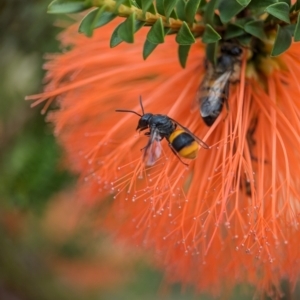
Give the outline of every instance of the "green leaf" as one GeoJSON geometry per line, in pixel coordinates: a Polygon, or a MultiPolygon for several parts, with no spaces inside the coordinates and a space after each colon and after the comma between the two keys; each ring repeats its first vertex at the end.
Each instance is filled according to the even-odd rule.
{"type": "Polygon", "coordinates": [[[124,41],[128,43],[133,43],[134,41],[135,23],[135,13],[133,12],[124,22],[120,24],[118,31],[118,34],[120,38],[124,41]]]}
{"type": "Polygon", "coordinates": [[[215,14],[214,13],[213,20],[214,27],[221,26],[223,26],[223,24],[221,20],[219,15],[215,14]]]}
{"type": "Polygon", "coordinates": [[[118,25],[113,32],[110,40],[110,46],[111,48],[115,47],[120,44],[120,43],[124,41],[119,37],[118,31],[120,27],[122,24],[122,23],[118,25]]]}
{"type": "Polygon", "coordinates": [[[146,23],[145,21],[136,20],[135,25],[135,32],[136,32],[142,28],[146,23]]]}
{"type": "Polygon", "coordinates": [[[105,25],[111,21],[118,16],[114,13],[105,11],[105,7],[103,6],[98,12],[95,18],[94,25],[94,29],[97,28],[101,27],[105,25]]]}
{"type": "Polygon", "coordinates": [[[80,1],[68,1],[68,2],[61,0],[56,0],[54,1],[53,1],[49,4],[47,12],[50,13],[56,14],[60,14],[77,13],[85,10],[92,6],[88,5],[85,1],[78,2],[80,1]]]}
{"type": "Polygon", "coordinates": [[[250,47],[252,39],[252,35],[248,34],[247,34],[240,36],[236,38],[240,45],[244,46],[245,47],[250,47]]]}
{"type": "Polygon", "coordinates": [[[291,0],[281,0],[281,2],[286,2],[290,8],[291,4],[291,0]]]}
{"type": "MultiPolygon", "coordinates": [[[[171,28],[165,27],[164,30],[164,36],[171,34],[172,34],[172,32],[171,28]]],[[[176,31],[175,33],[177,33],[176,31]]]]}
{"type": "Polygon", "coordinates": [[[179,45],[178,52],[180,64],[184,69],[186,65],[186,63],[191,46],[192,45],[179,45]]]}
{"type": "Polygon", "coordinates": [[[228,24],[224,37],[226,40],[234,38],[245,34],[245,32],[242,26],[240,26],[235,23],[236,24],[228,24]]]}
{"type": "Polygon", "coordinates": [[[271,54],[271,56],[277,56],[281,54],[287,50],[290,46],[292,42],[292,37],[289,31],[285,29],[285,28],[278,25],[277,28],[277,33],[275,41],[271,54]]]}
{"type": "Polygon", "coordinates": [[[83,33],[87,36],[92,36],[93,30],[106,24],[113,20],[117,15],[113,14],[115,13],[107,12],[105,10],[105,6],[104,6],[100,8],[97,8],[89,12],[82,20],[79,26],[79,33],[83,33]]]}
{"type": "Polygon", "coordinates": [[[205,30],[202,37],[202,42],[207,44],[212,43],[214,43],[221,39],[221,37],[214,29],[211,25],[207,24],[205,28],[205,30]]]}
{"type": "Polygon", "coordinates": [[[295,4],[295,9],[296,11],[300,10],[300,0],[297,0],[295,4]]]}
{"type": "Polygon", "coordinates": [[[185,12],[186,2],[185,0],[178,0],[176,6],[176,11],[179,19],[183,21],[187,21],[185,12]]]}
{"type": "Polygon", "coordinates": [[[200,3],[199,8],[202,9],[206,6],[207,3],[206,0],[200,0],[200,3]]]}
{"type": "Polygon", "coordinates": [[[253,9],[251,10],[256,10],[260,11],[265,9],[267,7],[273,4],[278,3],[278,0],[251,0],[251,1],[248,6],[248,8],[253,9]]]}
{"type": "Polygon", "coordinates": [[[131,3],[130,0],[115,0],[116,4],[116,8],[118,9],[120,5],[124,5],[128,7],[131,7],[131,3]]]}
{"type": "Polygon", "coordinates": [[[295,3],[291,6],[290,7],[290,13],[294,12],[296,7],[296,3],[295,3]]]}
{"type": "Polygon", "coordinates": [[[142,0],[135,0],[135,4],[134,2],[133,5],[140,9],[142,9],[142,0]]]}
{"type": "Polygon", "coordinates": [[[147,40],[154,44],[164,43],[164,29],[163,25],[162,18],[159,18],[154,24],[151,28],[147,35],[147,40]]]}
{"type": "Polygon", "coordinates": [[[195,0],[187,2],[185,9],[185,13],[187,22],[189,23],[193,23],[195,18],[195,15],[198,9],[201,0],[195,0]]]}
{"type": "Polygon", "coordinates": [[[156,0],[156,8],[158,13],[163,16],[165,14],[164,9],[164,1],[162,0],[156,0]]]}
{"type": "Polygon", "coordinates": [[[298,14],[298,16],[296,26],[294,33],[294,41],[296,42],[300,41],[300,14],[298,14]]]}
{"type": "Polygon", "coordinates": [[[137,8],[141,9],[140,3],[138,3],[138,0],[128,0],[129,4],[130,2],[130,7],[135,6],[137,8]]]}
{"type": "Polygon", "coordinates": [[[215,9],[216,9],[219,3],[219,0],[212,0],[208,2],[206,8],[204,15],[204,19],[206,23],[213,24],[213,18],[215,13],[215,9]]]}
{"type": "Polygon", "coordinates": [[[141,0],[141,4],[143,13],[149,12],[153,14],[156,14],[156,12],[155,8],[153,4],[153,0],[141,0]]]}
{"type": "Polygon", "coordinates": [[[176,5],[177,1],[178,0],[165,0],[163,1],[164,7],[165,16],[168,18],[170,17],[171,13],[176,5]]]}
{"type": "Polygon", "coordinates": [[[264,29],[264,25],[263,21],[257,20],[259,21],[251,21],[245,24],[244,29],[246,32],[261,40],[265,40],[267,38],[264,29]]]}
{"type": "Polygon", "coordinates": [[[175,10],[172,10],[170,16],[170,17],[174,19],[178,19],[178,16],[175,10]]]}
{"type": "Polygon", "coordinates": [[[290,23],[289,14],[289,6],[287,3],[283,2],[279,2],[271,5],[266,8],[265,11],[271,15],[287,23],[290,23]]]}
{"type": "Polygon", "coordinates": [[[220,17],[223,24],[225,24],[227,23],[242,10],[244,9],[244,6],[240,5],[236,0],[222,0],[219,6],[220,17]]]}
{"type": "MultiPolygon", "coordinates": [[[[178,31],[174,29],[168,28],[167,34],[166,32],[165,35],[170,35],[177,34],[178,31]]],[[[163,29],[166,31],[166,28],[163,29]]]]}
{"type": "Polygon", "coordinates": [[[100,10],[100,8],[96,8],[88,13],[82,20],[79,26],[78,32],[79,30],[79,32],[84,34],[89,37],[92,36],[94,27],[94,22],[97,15],[100,10]]]}
{"type": "Polygon", "coordinates": [[[206,49],[206,56],[209,61],[214,65],[216,64],[218,49],[218,42],[215,43],[207,44],[206,49]]]}
{"type": "Polygon", "coordinates": [[[181,45],[189,45],[195,43],[195,39],[186,22],[183,22],[183,23],[176,36],[176,42],[181,45]]]}
{"type": "MultiPolygon", "coordinates": [[[[120,43],[124,41],[119,37],[118,31],[122,23],[118,25],[113,32],[110,41],[110,46],[111,48],[115,47],[120,44],[120,43]]],[[[145,25],[145,22],[143,21],[136,20],[135,23],[135,32],[136,32],[140,29],[145,25]]]]}
{"type": "Polygon", "coordinates": [[[154,44],[150,42],[150,41],[146,39],[145,44],[144,42],[143,53],[143,59],[146,60],[147,58],[154,50],[158,45],[159,44],[154,44]]]}
{"type": "Polygon", "coordinates": [[[239,26],[243,28],[245,25],[247,23],[251,21],[257,20],[251,17],[244,17],[246,18],[242,18],[234,20],[234,25],[235,25],[239,26]]]}
{"type": "Polygon", "coordinates": [[[245,7],[252,1],[250,0],[236,0],[238,3],[244,7],[245,7]]]}
{"type": "Polygon", "coordinates": [[[291,24],[284,26],[285,29],[289,31],[292,36],[293,36],[296,28],[296,24],[291,24]]]}

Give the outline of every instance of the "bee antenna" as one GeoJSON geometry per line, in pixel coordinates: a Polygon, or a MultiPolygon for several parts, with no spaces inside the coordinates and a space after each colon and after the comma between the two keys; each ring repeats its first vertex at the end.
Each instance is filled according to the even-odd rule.
{"type": "Polygon", "coordinates": [[[144,116],[144,110],[142,102],[142,97],[141,94],[139,98],[142,111],[142,112],[144,116]]]}
{"type": "Polygon", "coordinates": [[[140,117],[141,117],[143,116],[134,111],[130,110],[121,110],[119,109],[114,111],[119,112],[126,112],[133,113],[139,116],[140,117]]]}

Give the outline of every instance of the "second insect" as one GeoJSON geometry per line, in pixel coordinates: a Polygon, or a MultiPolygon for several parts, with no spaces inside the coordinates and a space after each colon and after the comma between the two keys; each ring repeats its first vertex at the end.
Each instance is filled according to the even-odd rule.
{"type": "Polygon", "coordinates": [[[141,97],[140,99],[140,103],[142,111],[142,115],[134,111],[119,109],[115,112],[128,112],[136,114],[140,117],[136,130],[142,131],[148,129],[150,130],[144,134],[149,137],[148,142],[144,148],[142,148],[144,161],[147,166],[153,165],[161,155],[161,141],[165,138],[168,142],[168,144],[172,151],[183,164],[188,165],[180,158],[193,159],[197,157],[199,146],[209,150],[209,146],[204,142],[193,134],[190,130],[166,115],[147,113],[145,115],[141,97]],[[181,129],[176,129],[178,125],[181,129]]]}

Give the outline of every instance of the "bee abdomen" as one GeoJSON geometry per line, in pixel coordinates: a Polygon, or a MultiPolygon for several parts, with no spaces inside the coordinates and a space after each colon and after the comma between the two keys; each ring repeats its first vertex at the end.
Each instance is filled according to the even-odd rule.
{"type": "Polygon", "coordinates": [[[200,99],[200,113],[206,125],[211,126],[215,121],[220,114],[222,110],[224,102],[227,100],[227,96],[225,90],[220,90],[220,89],[215,91],[210,90],[210,91],[207,95],[203,95],[200,99]]]}
{"type": "Polygon", "coordinates": [[[199,149],[199,145],[191,135],[183,130],[176,130],[170,135],[169,140],[174,150],[181,156],[185,158],[192,159],[196,158],[199,149]]]}

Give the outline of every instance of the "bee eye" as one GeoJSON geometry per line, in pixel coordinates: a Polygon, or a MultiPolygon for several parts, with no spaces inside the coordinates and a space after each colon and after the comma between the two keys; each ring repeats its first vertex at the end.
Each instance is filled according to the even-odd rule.
{"type": "Polygon", "coordinates": [[[147,121],[145,120],[140,120],[139,123],[139,127],[141,128],[149,126],[148,125],[147,121]]]}
{"type": "Polygon", "coordinates": [[[234,46],[231,44],[232,45],[224,44],[226,45],[222,45],[220,51],[221,49],[221,53],[226,54],[233,56],[237,56],[241,54],[242,52],[242,48],[239,46],[234,46]]]}
{"type": "Polygon", "coordinates": [[[241,54],[242,53],[242,49],[238,46],[236,46],[232,48],[231,51],[232,55],[237,56],[241,54]]]}

